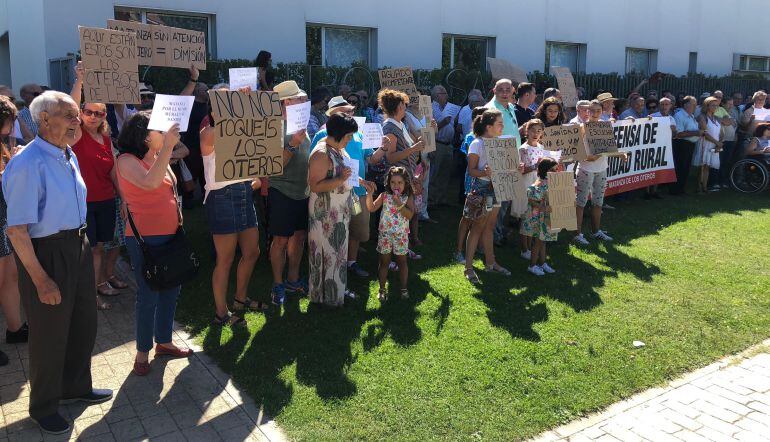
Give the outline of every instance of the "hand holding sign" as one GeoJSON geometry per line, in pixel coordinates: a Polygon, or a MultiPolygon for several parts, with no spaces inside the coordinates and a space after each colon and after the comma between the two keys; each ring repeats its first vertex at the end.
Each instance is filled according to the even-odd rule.
{"type": "Polygon", "coordinates": [[[303,103],[292,105],[286,107],[287,120],[287,134],[290,134],[298,132],[302,130],[306,130],[309,122],[311,103],[312,102],[308,101],[303,103]]]}
{"type": "Polygon", "coordinates": [[[238,90],[243,87],[250,87],[252,91],[257,90],[258,76],[257,67],[247,67],[245,68],[229,68],[229,85],[231,90],[238,90]]]}
{"type": "Polygon", "coordinates": [[[346,188],[351,189],[359,185],[359,164],[358,160],[353,159],[349,157],[345,157],[344,160],[345,167],[343,169],[341,176],[342,179],[346,188]]]}
{"type": "Polygon", "coordinates": [[[179,96],[158,94],[156,95],[150,120],[148,126],[148,130],[155,130],[163,132],[167,131],[174,124],[178,124],[180,132],[186,132],[195,97],[191,96],[179,96]]]}
{"type": "Polygon", "coordinates": [[[375,149],[381,147],[383,144],[383,133],[381,124],[377,123],[365,123],[362,128],[363,140],[363,149],[375,149]]]}

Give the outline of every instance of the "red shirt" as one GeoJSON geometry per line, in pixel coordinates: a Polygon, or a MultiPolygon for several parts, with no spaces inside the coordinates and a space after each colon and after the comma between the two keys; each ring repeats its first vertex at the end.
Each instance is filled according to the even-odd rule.
{"type": "Polygon", "coordinates": [[[87,190],[86,201],[91,202],[104,201],[114,199],[116,196],[112,179],[110,174],[114,166],[114,159],[111,147],[110,137],[103,135],[102,143],[97,141],[89,134],[84,130],[80,139],[72,148],[77,158],[81,174],[85,182],[87,190]]]}

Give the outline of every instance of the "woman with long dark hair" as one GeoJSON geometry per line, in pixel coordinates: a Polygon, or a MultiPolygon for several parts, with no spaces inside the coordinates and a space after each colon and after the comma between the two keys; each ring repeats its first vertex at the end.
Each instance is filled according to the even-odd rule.
{"type": "Polygon", "coordinates": [[[550,97],[545,99],[535,113],[535,118],[540,119],[543,123],[545,127],[549,127],[564,124],[566,119],[561,101],[555,97],[550,97]]]}

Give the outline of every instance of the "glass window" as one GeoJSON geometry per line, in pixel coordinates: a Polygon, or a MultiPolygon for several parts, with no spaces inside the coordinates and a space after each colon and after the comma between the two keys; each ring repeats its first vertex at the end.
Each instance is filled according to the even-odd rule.
{"type": "Polygon", "coordinates": [[[306,59],[308,64],[315,65],[345,67],[362,63],[366,65],[377,64],[373,62],[372,50],[373,30],[368,28],[341,27],[307,24],[306,29],[306,59]]]}
{"type": "Polygon", "coordinates": [[[486,57],[495,57],[492,50],[494,39],[486,37],[471,37],[448,35],[444,35],[442,39],[442,68],[459,68],[467,70],[484,70],[486,66],[486,57]]]}
{"type": "Polygon", "coordinates": [[[127,10],[120,10],[116,9],[114,14],[116,20],[127,21],[142,22],[141,12],[137,11],[127,10]]]}
{"type": "Polygon", "coordinates": [[[161,25],[186,29],[203,32],[205,36],[207,48],[210,57],[215,57],[214,49],[215,45],[213,41],[213,16],[181,12],[148,10],[135,8],[116,7],[114,11],[115,20],[134,21],[149,24],[161,25]]]}
{"type": "Polygon", "coordinates": [[[749,57],[748,67],[747,69],[751,71],[767,71],[767,58],[761,57],[749,57]]]}
{"type": "Polygon", "coordinates": [[[652,73],[657,69],[656,65],[657,59],[655,50],[644,49],[626,48],[626,73],[634,73],[648,75],[652,73]]]}
{"type": "Polygon", "coordinates": [[[758,56],[744,55],[734,54],[734,70],[741,71],[770,72],[770,57],[758,56]],[[737,65],[735,65],[735,61],[737,58],[737,65]]]}
{"type": "Polygon", "coordinates": [[[586,71],[585,70],[586,45],[577,43],[551,42],[546,42],[546,72],[549,72],[551,67],[567,67],[573,73],[586,71]]]}

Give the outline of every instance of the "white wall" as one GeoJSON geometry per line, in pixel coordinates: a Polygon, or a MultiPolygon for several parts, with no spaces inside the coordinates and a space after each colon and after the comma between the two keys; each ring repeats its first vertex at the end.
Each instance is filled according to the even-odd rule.
{"type": "Polygon", "coordinates": [[[47,82],[47,59],[61,57],[78,49],[77,25],[102,26],[113,16],[114,4],[215,14],[217,51],[218,58],[254,58],[260,49],[272,51],[274,62],[305,61],[305,26],[307,22],[337,24],[378,28],[378,64],[392,66],[410,65],[415,68],[433,68],[441,65],[441,35],[447,33],[496,37],[497,57],[508,59],[528,70],[544,70],[545,40],[587,43],[587,72],[625,72],[625,47],[658,49],[658,70],[682,75],[687,72],[689,51],[698,52],[698,71],[719,76],[731,72],[733,53],[770,55],[766,34],[758,30],[766,29],[767,0],[648,0],[644,2],[613,0],[392,0],[387,4],[373,1],[323,0],[232,0],[218,2],[199,0],[0,0],[0,5],[7,4],[13,83],[15,88],[29,81],[47,82]]]}

